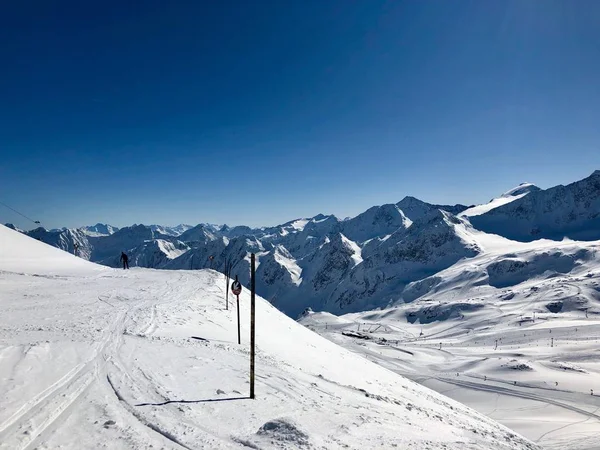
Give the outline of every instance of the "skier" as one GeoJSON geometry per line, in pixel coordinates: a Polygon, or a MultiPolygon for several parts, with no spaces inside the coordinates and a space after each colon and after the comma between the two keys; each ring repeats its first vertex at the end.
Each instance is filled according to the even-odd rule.
{"type": "Polygon", "coordinates": [[[128,255],[124,252],[121,253],[120,261],[122,261],[123,265],[123,269],[129,269],[128,259],[128,255]]]}

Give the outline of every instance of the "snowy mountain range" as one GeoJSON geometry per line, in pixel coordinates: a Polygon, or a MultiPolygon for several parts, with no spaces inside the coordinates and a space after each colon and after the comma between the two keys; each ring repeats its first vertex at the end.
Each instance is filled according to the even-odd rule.
{"type": "Polygon", "coordinates": [[[131,255],[131,265],[162,269],[192,269],[213,268],[222,271],[227,260],[235,261],[234,272],[246,286],[249,281],[249,253],[257,253],[257,292],[292,317],[309,307],[336,313],[359,311],[387,307],[416,295],[414,289],[404,296],[407,286],[428,278],[462,260],[472,258],[486,251],[472,236],[471,231],[497,234],[510,239],[526,242],[542,238],[560,240],[564,238],[589,240],[600,239],[600,171],[595,171],[590,177],[574,183],[543,190],[529,183],[523,183],[485,204],[475,206],[430,204],[410,196],[397,203],[373,207],[353,218],[341,220],[331,214],[293,220],[279,226],[258,228],[209,224],[181,225],[174,227],[135,225],[120,229],[102,224],[76,229],[49,231],[38,229],[26,232],[30,236],[72,253],[74,244],[78,243],[80,257],[116,268],[121,250],[131,255]]]}
{"type": "MultiPolygon", "coordinates": [[[[403,377],[325,339],[281,313],[258,295],[256,299],[256,393],[250,399],[248,373],[250,335],[250,292],[243,290],[239,303],[224,309],[223,275],[213,270],[188,271],[116,270],[83,260],[0,225],[0,306],[0,380],[0,449],[42,448],[47,449],[234,449],[293,450],[339,449],[534,450],[539,446],[478,412],[403,377]]],[[[262,260],[289,258],[281,246],[262,260]]],[[[147,242],[152,252],[164,244],[162,238],[147,242]]],[[[245,245],[240,235],[230,242],[238,250],[245,245]]]]}

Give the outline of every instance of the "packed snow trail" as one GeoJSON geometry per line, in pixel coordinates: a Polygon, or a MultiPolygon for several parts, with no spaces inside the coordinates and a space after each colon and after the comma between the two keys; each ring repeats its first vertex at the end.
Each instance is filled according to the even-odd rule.
{"type": "Polygon", "coordinates": [[[285,316],[262,299],[257,298],[257,400],[248,400],[249,295],[246,289],[241,295],[242,345],[237,345],[236,310],[223,310],[223,276],[213,271],[175,272],[134,269],[127,271],[99,267],[0,226],[0,403],[0,449],[100,448],[121,449],[163,448],[212,449],[249,448],[259,449],[390,448],[501,449],[536,448],[533,444],[481,414],[380,367],[316,335],[285,316]]]}

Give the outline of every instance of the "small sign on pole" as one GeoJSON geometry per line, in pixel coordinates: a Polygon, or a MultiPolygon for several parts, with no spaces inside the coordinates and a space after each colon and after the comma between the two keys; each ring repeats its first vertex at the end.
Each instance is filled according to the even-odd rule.
{"type": "Polygon", "coordinates": [[[238,280],[237,274],[234,282],[232,283],[231,288],[233,294],[236,295],[237,303],[237,314],[238,336],[238,344],[241,344],[240,321],[240,313],[239,296],[242,290],[242,288],[241,284],[238,280]]]}
{"type": "Polygon", "coordinates": [[[236,278],[233,282],[231,286],[232,292],[234,295],[238,296],[241,294],[242,288],[241,284],[238,280],[238,278],[236,274],[236,278]]]}

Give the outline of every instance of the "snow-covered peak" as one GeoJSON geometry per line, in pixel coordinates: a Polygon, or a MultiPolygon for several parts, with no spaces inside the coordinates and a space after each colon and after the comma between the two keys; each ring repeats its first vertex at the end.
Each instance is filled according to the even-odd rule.
{"type": "Polygon", "coordinates": [[[407,196],[399,202],[396,205],[409,220],[413,222],[420,219],[435,210],[442,209],[456,215],[465,210],[467,206],[459,204],[455,205],[443,205],[431,204],[423,201],[411,196],[407,196]]]}
{"type": "Polygon", "coordinates": [[[371,208],[351,219],[341,222],[343,233],[349,238],[357,242],[364,242],[374,238],[391,234],[400,228],[407,228],[413,223],[396,204],[386,204],[381,206],[375,206],[371,208]]]}
{"type": "Polygon", "coordinates": [[[108,224],[98,223],[95,225],[82,227],[81,230],[87,234],[87,235],[96,237],[101,236],[108,236],[113,234],[120,229],[108,224]]]}
{"type": "Polygon", "coordinates": [[[471,222],[476,228],[489,233],[498,234],[513,240],[530,241],[542,238],[561,240],[566,236],[572,239],[589,240],[600,239],[600,171],[595,171],[589,177],[565,186],[561,185],[544,190],[534,190],[522,195],[512,202],[497,207],[477,216],[471,218],[471,222]]]}
{"type": "Polygon", "coordinates": [[[180,224],[176,226],[149,225],[150,229],[161,234],[175,237],[179,236],[186,231],[194,227],[191,225],[184,224],[180,224]]]}
{"type": "Polygon", "coordinates": [[[492,199],[491,201],[485,204],[473,206],[460,213],[459,216],[466,217],[472,217],[481,215],[501,206],[505,205],[519,199],[532,192],[536,192],[541,190],[540,188],[530,183],[521,183],[521,184],[507,191],[497,198],[492,199]]]}
{"type": "Polygon", "coordinates": [[[501,195],[501,197],[511,197],[522,196],[522,195],[541,190],[540,188],[533,184],[525,182],[520,184],[501,195]]]}
{"type": "Polygon", "coordinates": [[[178,239],[185,242],[204,242],[213,241],[217,239],[214,233],[209,230],[206,225],[200,224],[196,226],[187,230],[179,235],[178,239]]]}

